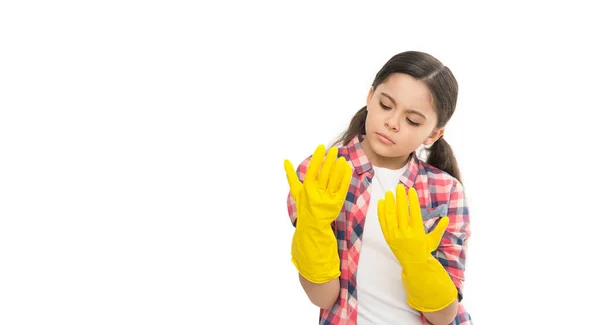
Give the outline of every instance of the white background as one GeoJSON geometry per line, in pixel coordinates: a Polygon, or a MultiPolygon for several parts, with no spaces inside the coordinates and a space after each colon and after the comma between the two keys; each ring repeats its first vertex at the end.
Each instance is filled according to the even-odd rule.
{"type": "Polygon", "coordinates": [[[7,1],[0,5],[0,324],[317,324],[318,311],[304,295],[289,255],[292,229],[286,211],[287,186],[283,166],[285,157],[297,165],[320,143],[329,144],[346,126],[354,112],[362,106],[375,73],[393,54],[410,49],[431,53],[451,68],[460,84],[458,108],[446,131],[461,167],[471,212],[472,233],[467,264],[464,303],[477,324],[595,323],[599,288],[596,264],[598,216],[598,162],[590,157],[598,147],[597,133],[599,60],[597,12],[582,2],[470,4],[406,1],[333,2],[229,1],[199,3],[191,1],[57,1],[53,2],[7,1]]]}

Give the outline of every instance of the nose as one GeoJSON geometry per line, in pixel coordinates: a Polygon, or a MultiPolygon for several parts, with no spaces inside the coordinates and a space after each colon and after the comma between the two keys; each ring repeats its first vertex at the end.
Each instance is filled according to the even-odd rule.
{"type": "Polygon", "coordinates": [[[390,119],[386,121],[385,122],[385,127],[395,132],[399,131],[398,130],[398,124],[397,119],[390,119]]]}

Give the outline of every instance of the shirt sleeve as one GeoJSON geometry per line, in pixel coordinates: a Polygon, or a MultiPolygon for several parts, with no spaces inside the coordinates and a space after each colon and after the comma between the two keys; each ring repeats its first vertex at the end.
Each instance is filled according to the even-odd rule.
{"type": "Polygon", "coordinates": [[[463,297],[463,287],[467,247],[467,241],[470,236],[470,220],[469,213],[462,184],[456,181],[451,191],[447,214],[449,221],[447,228],[441,240],[436,254],[439,261],[447,271],[458,290],[458,298],[460,303],[463,297]]]}
{"type": "MultiPolygon", "coordinates": [[[[287,200],[287,205],[289,217],[291,222],[294,227],[296,226],[296,218],[297,220],[296,211],[296,207],[295,202],[292,196],[290,191],[288,191],[287,200]]],[[[302,161],[302,163],[297,167],[296,171],[298,178],[300,182],[304,182],[304,180],[308,165],[311,157],[309,156],[302,161]]]]}

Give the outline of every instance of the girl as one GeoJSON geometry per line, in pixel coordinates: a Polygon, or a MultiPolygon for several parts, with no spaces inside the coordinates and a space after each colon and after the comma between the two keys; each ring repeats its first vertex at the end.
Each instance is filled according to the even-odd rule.
{"type": "Polygon", "coordinates": [[[410,51],[396,54],[378,72],[368,93],[366,105],[355,114],[346,130],[328,151],[321,145],[295,169],[287,159],[284,164],[289,185],[288,212],[295,229],[292,241],[292,260],[299,273],[300,282],[311,302],[320,308],[320,324],[353,325],[413,324],[456,325],[472,324],[470,316],[461,304],[467,242],[470,235],[469,214],[457,164],[450,147],[443,137],[445,127],[456,108],[458,85],[451,71],[435,58],[423,52],[410,51]],[[425,162],[418,158],[417,150],[423,144],[428,152],[425,162]]]}

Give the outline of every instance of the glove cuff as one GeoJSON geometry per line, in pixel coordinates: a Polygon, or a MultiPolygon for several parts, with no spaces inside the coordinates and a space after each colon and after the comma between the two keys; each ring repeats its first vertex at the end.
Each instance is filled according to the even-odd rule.
{"type": "Polygon", "coordinates": [[[423,312],[435,312],[443,309],[452,303],[458,296],[458,291],[448,273],[439,262],[432,257],[425,263],[402,265],[403,269],[402,274],[403,283],[408,296],[407,301],[408,305],[417,310],[423,312]]]}
{"type": "Polygon", "coordinates": [[[296,268],[301,275],[309,281],[315,283],[324,283],[339,277],[341,273],[340,270],[340,261],[338,253],[337,240],[333,232],[330,228],[329,231],[296,231],[292,240],[291,259],[296,268]]]}

